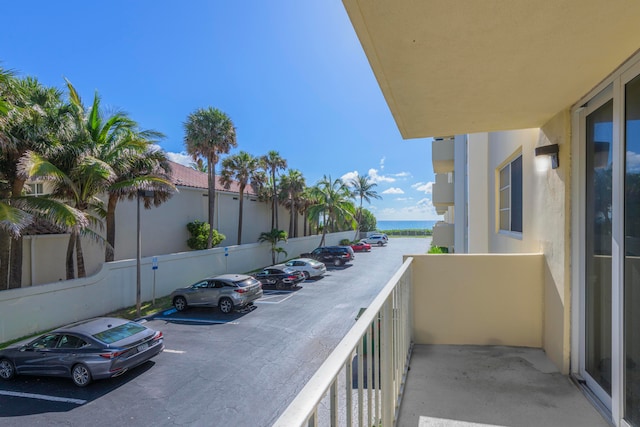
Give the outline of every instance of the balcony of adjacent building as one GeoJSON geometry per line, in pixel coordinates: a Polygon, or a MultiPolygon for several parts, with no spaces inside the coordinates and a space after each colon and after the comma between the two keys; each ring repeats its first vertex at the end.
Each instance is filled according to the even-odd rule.
{"type": "Polygon", "coordinates": [[[432,240],[432,245],[434,246],[450,248],[454,246],[454,224],[441,221],[434,225],[433,229],[432,240]]]}
{"type": "Polygon", "coordinates": [[[446,208],[454,205],[454,192],[453,173],[448,173],[444,174],[436,174],[432,192],[432,199],[433,205],[437,208],[446,208]]]}
{"type": "Polygon", "coordinates": [[[546,295],[547,266],[543,254],[500,254],[452,255],[406,255],[405,262],[275,424],[286,427],[327,425],[390,426],[609,426],[608,422],[567,374],[568,366],[559,367],[567,357],[566,342],[552,335],[566,326],[563,314],[558,315],[559,295],[546,295]]]}
{"type": "Polygon", "coordinates": [[[434,138],[432,145],[432,159],[433,169],[435,174],[445,174],[454,171],[454,139],[453,135],[448,137],[434,138]]]}

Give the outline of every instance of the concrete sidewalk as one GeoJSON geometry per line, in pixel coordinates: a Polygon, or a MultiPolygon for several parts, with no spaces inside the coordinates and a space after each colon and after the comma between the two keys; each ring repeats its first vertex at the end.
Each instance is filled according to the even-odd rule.
{"type": "Polygon", "coordinates": [[[563,427],[606,427],[610,425],[569,378],[561,374],[540,349],[492,346],[415,345],[413,352],[397,425],[401,427],[460,427],[483,426],[532,427],[544,426],[563,427]]]}

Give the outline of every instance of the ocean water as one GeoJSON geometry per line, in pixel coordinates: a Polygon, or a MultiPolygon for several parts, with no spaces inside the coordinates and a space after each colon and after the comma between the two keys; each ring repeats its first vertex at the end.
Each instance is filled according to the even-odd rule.
{"type": "Polygon", "coordinates": [[[377,229],[380,230],[412,229],[433,229],[434,224],[438,221],[429,221],[425,220],[415,221],[393,221],[377,220],[377,229]]]}

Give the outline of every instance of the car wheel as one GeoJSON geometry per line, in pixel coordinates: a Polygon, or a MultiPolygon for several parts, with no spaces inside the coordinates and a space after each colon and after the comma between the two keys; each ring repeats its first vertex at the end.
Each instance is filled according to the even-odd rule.
{"type": "Polygon", "coordinates": [[[283,282],[277,281],[275,285],[277,290],[282,290],[286,289],[286,284],[283,282]]]}
{"type": "Polygon", "coordinates": [[[0,377],[4,380],[8,380],[12,379],[15,375],[15,369],[13,364],[10,360],[6,359],[2,359],[1,361],[0,359],[0,377]]]}
{"type": "Polygon", "coordinates": [[[334,266],[336,266],[337,267],[342,265],[342,261],[338,259],[335,259],[333,262],[334,266]]]}
{"type": "Polygon", "coordinates": [[[182,311],[186,309],[187,307],[187,302],[185,298],[181,296],[177,296],[179,297],[174,298],[173,304],[177,311],[182,311]]]}
{"type": "Polygon", "coordinates": [[[383,246],[383,242],[381,241],[379,241],[378,244],[378,246],[383,246]]]}
{"type": "Polygon", "coordinates": [[[310,278],[310,273],[306,271],[303,271],[303,274],[305,278],[305,280],[310,278]]]}
{"type": "Polygon", "coordinates": [[[85,365],[81,364],[77,364],[72,367],[71,376],[73,381],[75,385],[80,387],[84,387],[91,383],[92,379],[91,374],[89,370],[85,365]]]}
{"type": "Polygon", "coordinates": [[[227,298],[222,298],[219,302],[218,306],[219,306],[220,311],[225,314],[230,314],[233,310],[234,309],[234,305],[231,299],[227,298]]]}

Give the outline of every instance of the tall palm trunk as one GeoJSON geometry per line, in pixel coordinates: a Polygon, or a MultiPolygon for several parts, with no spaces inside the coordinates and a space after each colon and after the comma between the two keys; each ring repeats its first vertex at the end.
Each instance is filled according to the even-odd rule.
{"type": "Polygon", "coordinates": [[[208,176],[209,204],[208,221],[210,226],[209,231],[207,243],[207,249],[212,248],[212,244],[214,224],[215,200],[215,189],[216,185],[215,180],[215,164],[213,156],[209,156],[208,161],[208,176]]]}
{"type": "Polygon", "coordinates": [[[73,255],[74,255],[75,242],[76,238],[75,237],[78,232],[76,227],[73,227],[69,239],[66,255],[66,279],[71,280],[75,278],[75,272],[73,255]]]}
{"type": "Polygon", "coordinates": [[[86,277],[85,265],[84,263],[83,252],[81,242],[81,237],[79,233],[76,236],[76,261],[78,272],[78,277],[81,278],[86,277]]]}
{"type": "Polygon", "coordinates": [[[11,239],[10,260],[10,265],[8,289],[20,288],[22,285],[22,270],[23,258],[22,254],[23,250],[23,239],[21,235],[19,238],[11,239]]]}
{"type": "Polygon", "coordinates": [[[294,236],[294,229],[295,207],[295,202],[292,197],[291,199],[290,197],[290,211],[289,232],[289,236],[294,236]]]}
{"type": "Polygon", "coordinates": [[[272,172],[272,182],[273,186],[272,199],[272,229],[279,229],[278,222],[278,215],[277,196],[277,192],[275,178],[275,169],[273,169],[272,172]]]}
{"type": "MultiPolygon", "coordinates": [[[[23,245],[23,241],[22,234],[16,238],[12,238],[10,244],[11,245],[10,254],[9,280],[8,285],[9,289],[21,287],[22,283],[23,245]]],[[[25,180],[17,177],[12,184],[12,195],[17,196],[21,195],[24,188],[25,180]]]]}
{"type": "Polygon", "coordinates": [[[241,245],[242,228],[243,216],[244,189],[245,189],[244,185],[241,185],[239,191],[239,211],[238,230],[237,245],[241,245]]]}
{"type": "Polygon", "coordinates": [[[0,229],[0,290],[8,289],[9,279],[10,248],[11,244],[11,238],[8,232],[0,229]]]}
{"type": "Polygon", "coordinates": [[[115,235],[115,211],[118,199],[117,195],[111,194],[109,196],[106,217],[106,230],[107,244],[105,248],[105,262],[109,262],[114,261],[115,235]]]}

